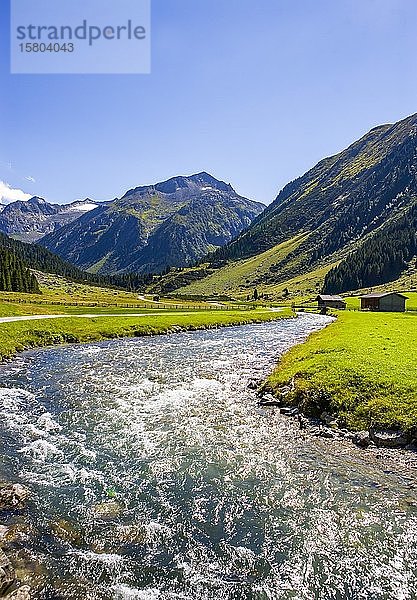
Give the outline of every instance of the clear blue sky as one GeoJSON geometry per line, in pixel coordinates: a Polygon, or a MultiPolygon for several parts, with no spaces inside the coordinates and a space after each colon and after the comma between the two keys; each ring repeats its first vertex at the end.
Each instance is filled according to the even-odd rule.
{"type": "Polygon", "coordinates": [[[57,203],[81,198],[106,199],[121,195],[129,188],[203,170],[231,183],[243,195],[269,204],[282,186],[314,165],[321,158],[341,150],[373,126],[397,120],[417,111],[417,1],[405,0],[152,0],[152,73],[148,75],[60,75],[38,76],[9,74],[9,27],[8,0],[1,0],[0,180],[31,195],[37,194],[57,203]]]}

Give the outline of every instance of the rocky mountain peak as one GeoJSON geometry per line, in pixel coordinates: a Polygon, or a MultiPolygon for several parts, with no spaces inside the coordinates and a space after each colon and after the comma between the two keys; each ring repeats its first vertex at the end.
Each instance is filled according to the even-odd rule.
{"type": "Polygon", "coordinates": [[[122,198],[150,194],[158,192],[167,196],[176,197],[181,196],[182,192],[194,191],[199,192],[209,190],[214,190],[235,193],[231,185],[217,179],[205,171],[191,176],[177,176],[156,184],[136,187],[128,191],[122,198]]]}

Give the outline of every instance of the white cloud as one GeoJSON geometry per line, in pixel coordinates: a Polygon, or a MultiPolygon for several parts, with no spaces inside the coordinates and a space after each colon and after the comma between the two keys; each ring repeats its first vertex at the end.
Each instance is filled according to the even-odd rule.
{"type": "Polygon", "coordinates": [[[13,188],[8,184],[6,182],[0,181],[0,202],[4,204],[8,204],[8,203],[20,200],[21,201],[25,201],[31,198],[33,195],[25,193],[23,190],[13,188]]]}
{"type": "Polygon", "coordinates": [[[35,178],[34,178],[31,176],[25,176],[25,179],[30,182],[34,183],[36,182],[35,178]]]}

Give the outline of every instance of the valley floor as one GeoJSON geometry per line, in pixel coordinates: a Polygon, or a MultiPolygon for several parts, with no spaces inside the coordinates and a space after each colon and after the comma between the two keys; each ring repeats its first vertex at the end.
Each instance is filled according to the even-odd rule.
{"type": "Polygon", "coordinates": [[[340,426],[345,426],[353,430],[367,429],[372,426],[398,428],[407,432],[415,433],[417,429],[417,313],[365,313],[349,311],[339,311],[335,321],[325,329],[311,335],[307,342],[290,350],[283,358],[267,383],[277,395],[281,387],[293,381],[293,390],[285,396],[285,403],[297,404],[304,413],[318,415],[325,411],[336,415],[340,426]]]}
{"type": "Polygon", "coordinates": [[[124,337],[134,337],[161,334],[182,331],[264,322],[285,318],[290,318],[293,314],[289,308],[278,311],[262,308],[251,310],[214,310],[172,311],[150,310],[141,316],[122,314],[115,316],[95,315],[80,317],[80,315],[66,316],[35,320],[22,320],[0,323],[0,359],[11,357],[17,352],[32,348],[65,343],[87,342],[124,337]]]}
{"type": "MultiPolygon", "coordinates": [[[[324,410],[338,415],[340,425],[353,429],[365,429],[372,425],[396,427],[409,431],[417,428],[417,369],[415,363],[417,352],[417,313],[362,313],[356,310],[359,306],[358,297],[347,298],[349,311],[337,313],[337,320],[327,328],[311,336],[306,343],[296,347],[284,356],[277,368],[267,381],[277,394],[281,386],[294,379],[295,389],[285,397],[285,402],[298,404],[304,413],[319,414],[324,410]]],[[[212,306],[208,303],[180,302],[177,310],[167,302],[165,310],[147,307],[145,299],[136,295],[94,288],[66,289],[57,292],[46,288],[41,296],[22,294],[2,293],[0,297],[0,360],[26,349],[64,343],[86,342],[128,336],[140,336],[266,321],[291,317],[293,313],[289,306],[279,309],[239,307],[229,304],[212,306]],[[70,306],[74,291],[79,306],[70,306]],[[124,302],[133,308],[121,308],[124,302]]],[[[410,310],[417,308],[417,294],[408,293],[410,310]]]]}

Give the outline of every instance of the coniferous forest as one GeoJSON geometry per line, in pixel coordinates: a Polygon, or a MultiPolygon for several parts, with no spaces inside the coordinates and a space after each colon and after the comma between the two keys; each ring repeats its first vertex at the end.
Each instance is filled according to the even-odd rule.
{"type": "Polygon", "coordinates": [[[31,268],[43,272],[56,274],[67,278],[77,282],[84,282],[92,285],[112,287],[118,287],[132,291],[141,291],[152,279],[152,275],[131,273],[108,275],[100,275],[86,272],[62,259],[45,248],[36,244],[30,244],[13,239],[0,232],[0,251],[5,251],[14,255],[31,268]]]}
{"type": "Polygon", "coordinates": [[[12,252],[5,250],[0,250],[0,290],[7,291],[33,293],[40,293],[40,291],[36,277],[32,274],[26,264],[12,252]]]}
{"type": "Polygon", "coordinates": [[[336,267],[329,271],[325,279],[323,291],[329,293],[338,293],[383,284],[398,278],[407,266],[408,262],[417,254],[417,203],[404,216],[394,223],[378,232],[364,242],[357,251],[351,254],[336,267]]]}

